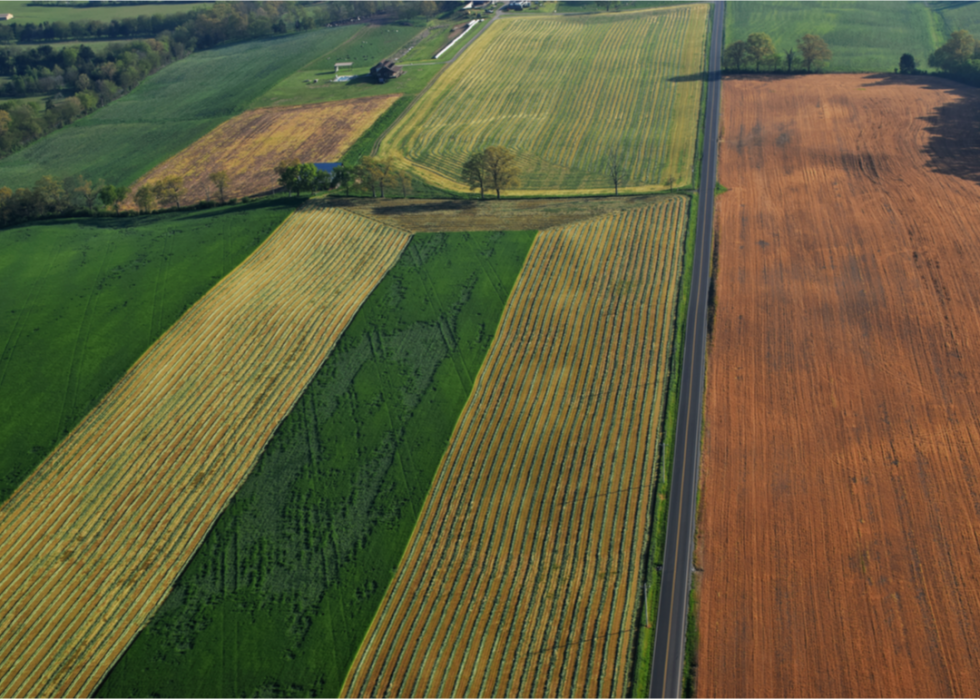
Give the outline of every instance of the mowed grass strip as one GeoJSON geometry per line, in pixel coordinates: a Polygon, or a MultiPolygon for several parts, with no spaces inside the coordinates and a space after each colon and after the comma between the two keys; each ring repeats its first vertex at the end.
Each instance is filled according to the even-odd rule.
{"type": "Polygon", "coordinates": [[[311,208],[290,217],[263,245],[183,316],[145,355],[0,509],[0,694],[13,696],[88,695],[159,604],[177,576],[367,295],[395,262],[409,238],[407,234],[343,212],[311,208]]]}
{"type": "Polygon", "coordinates": [[[277,186],[278,178],[274,170],[279,161],[295,159],[305,162],[337,162],[346,149],[400,96],[396,94],[306,106],[258,109],[246,112],[225,122],[187,148],[154,169],[135,183],[132,190],[172,175],[182,176],[187,193],[181,200],[183,206],[218,196],[209,178],[210,174],[224,170],[230,179],[224,195],[230,198],[250,196],[270,191],[277,186]]]}
{"type": "Polygon", "coordinates": [[[508,17],[496,20],[438,79],[382,142],[379,152],[413,164],[430,183],[455,191],[469,191],[460,180],[461,166],[472,153],[491,145],[505,146],[516,152],[521,170],[522,194],[567,192],[610,192],[613,188],[606,169],[611,151],[621,150],[625,174],[619,190],[638,194],[662,189],[666,182],[680,187],[690,183],[696,136],[707,21],[707,4],[698,4],[667,9],[619,13],[614,15],[508,17]]]}
{"type": "Polygon", "coordinates": [[[658,206],[629,211],[539,233],[507,305],[501,325],[454,434],[401,565],[346,681],[345,696],[622,696],[626,693],[642,575],[642,551],[650,512],[667,369],[686,218],[686,198],[670,196],[658,206]]]}

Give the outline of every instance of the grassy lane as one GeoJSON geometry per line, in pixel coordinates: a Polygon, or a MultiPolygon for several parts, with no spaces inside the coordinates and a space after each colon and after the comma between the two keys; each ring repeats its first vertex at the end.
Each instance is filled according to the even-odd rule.
{"type": "Polygon", "coordinates": [[[244,205],[208,211],[125,218],[80,219],[17,227],[0,233],[0,455],[0,502],[6,499],[15,488],[102,397],[148,347],[219,279],[239,264],[295,208],[293,199],[269,203],[244,205]]]}
{"type": "Polygon", "coordinates": [[[345,674],[400,559],[458,415],[467,398],[511,288],[533,238],[533,233],[416,234],[398,263],[367,300],[288,418],[282,424],[256,467],[175,586],[171,596],[99,688],[98,696],[177,696],[298,695],[337,696],[345,674]]]}

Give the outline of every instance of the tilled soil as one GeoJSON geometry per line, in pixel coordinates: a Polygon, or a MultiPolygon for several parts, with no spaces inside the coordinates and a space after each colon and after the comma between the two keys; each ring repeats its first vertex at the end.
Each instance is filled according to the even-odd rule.
{"type": "Polygon", "coordinates": [[[701,511],[697,565],[704,568],[699,621],[700,645],[697,694],[712,696],[980,696],[980,185],[980,91],[938,79],[884,75],[821,75],[779,79],[728,79],[724,86],[720,182],[730,190],[718,198],[715,312],[708,366],[701,511]]]}

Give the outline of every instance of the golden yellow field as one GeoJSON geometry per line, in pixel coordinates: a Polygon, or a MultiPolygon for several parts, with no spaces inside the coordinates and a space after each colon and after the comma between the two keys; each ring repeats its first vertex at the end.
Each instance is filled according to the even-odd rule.
{"type": "Polygon", "coordinates": [[[587,15],[510,16],[496,20],[428,89],[382,141],[379,154],[392,156],[434,184],[455,191],[469,191],[461,178],[462,165],[472,153],[491,145],[505,146],[516,153],[521,172],[521,194],[610,193],[614,188],[608,174],[608,157],[618,149],[621,154],[623,175],[620,192],[643,193],[690,185],[701,101],[708,5],[693,4],[661,9],[587,15]]]}
{"type": "Polygon", "coordinates": [[[220,282],[147,351],[119,383],[0,509],[0,696],[72,696],[89,694],[162,600],[232,494],[243,481],[275,429],[294,404],[364,299],[399,257],[409,235],[355,215],[313,206],[292,215],[240,266],[220,282]]]}
{"type": "Polygon", "coordinates": [[[152,170],[132,186],[131,195],[144,185],[171,175],[183,177],[186,191],[180,205],[190,205],[209,198],[217,199],[217,192],[208,178],[213,173],[224,169],[229,176],[229,185],[225,193],[229,199],[259,194],[275,188],[278,180],[273,168],[281,161],[296,158],[303,162],[336,162],[346,150],[400,95],[395,94],[303,106],[262,108],[243,113],[223,123],[190,146],[152,170]]]}
{"type": "Polygon", "coordinates": [[[627,211],[539,233],[507,305],[496,336],[445,455],[402,562],[348,676],[345,696],[624,696],[635,639],[644,539],[648,530],[684,234],[687,199],[672,196],[656,206],[627,211]]]}

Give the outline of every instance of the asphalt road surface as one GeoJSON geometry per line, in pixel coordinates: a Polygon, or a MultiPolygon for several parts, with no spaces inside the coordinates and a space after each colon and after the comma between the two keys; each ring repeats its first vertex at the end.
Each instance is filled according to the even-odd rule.
{"type": "Polygon", "coordinates": [[[693,548],[699,463],[707,326],[707,307],[710,271],[719,125],[721,80],[720,72],[725,2],[715,2],[709,59],[704,146],[698,207],[692,285],[687,320],[676,436],[663,565],[655,635],[653,663],[648,694],[652,697],[680,697],[681,689],[693,548]]]}

